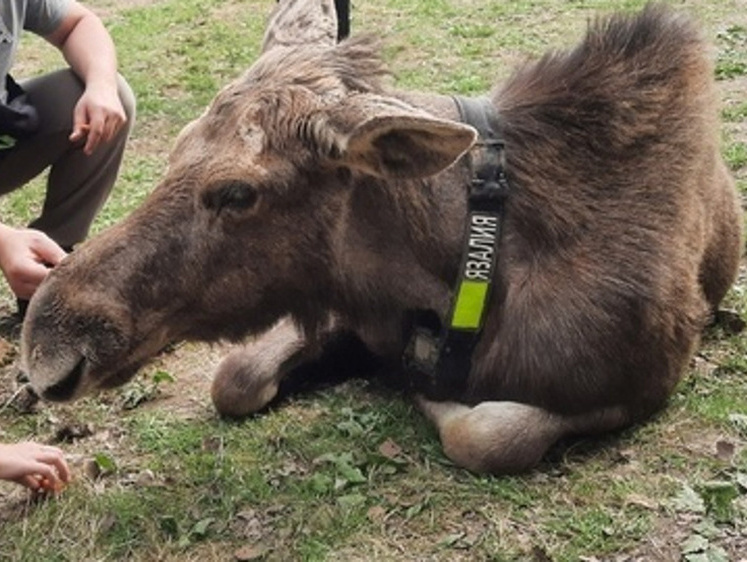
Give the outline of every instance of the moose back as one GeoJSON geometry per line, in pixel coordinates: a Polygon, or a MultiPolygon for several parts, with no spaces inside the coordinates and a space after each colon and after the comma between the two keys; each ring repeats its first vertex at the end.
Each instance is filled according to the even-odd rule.
{"type": "Polygon", "coordinates": [[[217,368],[211,396],[219,413],[240,417],[264,408],[289,376],[314,376],[315,368],[354,371],[356,359],[374,357],[378,369],[402,381],[438,428],[445,452],[457,464],[477,472],[506,473],[532,468],[554,442],[567,435],[605,432],[639,422],[662,407],[686,368],[704,327],[734,280],[740,256],[740,216],[735,189],[719,153],[719,124],[708,45],[689,18],[654,4],[635,14],[616,14],[592,23],[578,46],[525,65],[481,101],[396,90],[388,87],[377,41],[368,35],[338,41],[333,0],[281,0],[270,17],[260,57],[245,74],[221,90],[204,114],[187,126],[177,138],[165,176],[140,208],[123,221],[83,245],[50,274],[31,301],[22,336],[22,360],[36,390],[46,399],[62,401],[125,383],[171,340],[232,340],[240,343],[217,368]],[[490,227],[472,247],[469,240],[474,179],[485,169],[494,192],[490,227]],[[461,349],[446,377],[402,362],[415,336],[429,333],[437,367],[455,349],[461,349]],[[465,262],[476,259],[478,271],[490,271],[473,309],[461,314],[465,262]],[[467,317],[466,340],[455,317],[467,317]]]}

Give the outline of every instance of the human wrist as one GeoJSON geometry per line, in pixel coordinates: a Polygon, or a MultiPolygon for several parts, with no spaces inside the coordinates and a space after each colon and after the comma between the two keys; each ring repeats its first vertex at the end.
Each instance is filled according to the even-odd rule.
{"type": "Polygon", "coordinates": [[[85,89],[92,92],[117,92],[118,86],[117,69],[111,65],[102,62],[96,66],[89,67],[84,79],[85,89]]]}
{"type": "Polygon", "coordinates": [[[0,267],[4,268],[4,264],[6,256],[6,250],[8,246],[11,242],[11,237],[17,232],[15,228],[9,226],[2,223],[0,223],[0,267]]]}
{"type": "Polygon", "coordinates": [[[11,446],[6,444],[0,443],[0,480],[5,480],[11,477],[9,464],[7,458],[11,453],[11,446]]]}

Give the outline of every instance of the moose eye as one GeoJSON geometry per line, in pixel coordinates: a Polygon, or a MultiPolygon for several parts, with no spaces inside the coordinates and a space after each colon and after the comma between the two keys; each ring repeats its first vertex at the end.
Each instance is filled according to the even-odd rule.
{"type": "Polygon", "coordinates": [[[247,210],[256,204],[258,198],[258,194],[256,189],[248,183],[240,181],[233,181],[224,184],[219,187],[204,194],[203,201],[207,208],[215,210],[219,213],[224,209],[247,210]]]}

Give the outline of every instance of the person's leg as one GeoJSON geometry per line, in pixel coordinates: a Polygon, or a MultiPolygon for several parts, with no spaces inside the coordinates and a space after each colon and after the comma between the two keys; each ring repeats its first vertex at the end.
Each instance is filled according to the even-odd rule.
{"type": "Polygon", "coordinates": [[[122,102],[128,118],[128,122],[112,141],[102,145],[89,157],[82,152],[83,143],[73,144],[68,140],[72,127],[73,109],[83,90],[82,82],[69,70],[63,70],[22,82],[23,88],[27,91],[29,100],[38,110],[42,127],[34,137],[19,143],[0,157],[0,194],[20,187],[50,166],[46,195],[41,215],[29,225],[46,233],[61,246],[68,248],[85,239],[93,220],[108,196],[115,182],[128,136],[135,118],[135,104],[132,92],[124,80],[120,78],[119,89],[122,102]]]}
{"type": "Polygon", "coordinates": [[[335,6],[337,14],[338,24],[338,34],[337,39],[340,41],[348,37],[350,33],[350,0],[335,0],[335,6]]]}

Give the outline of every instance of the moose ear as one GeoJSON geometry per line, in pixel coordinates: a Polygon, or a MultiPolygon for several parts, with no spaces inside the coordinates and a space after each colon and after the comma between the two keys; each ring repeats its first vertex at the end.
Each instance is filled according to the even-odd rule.
{"type": "Polygon", "coordinates": [[[334,0],[279,0],[268,21],[262,47],[262,53],[279,46],[322,45],[335,45],[337,37],[337,17],[334,0]]]}
{"type": "Polygon", "coordinates": [[[412,179],[432,176],[447,168],[468,151],[477,139],[477,133],[471,126],[435,117],[393,98],[363,94],[350,97],[333,117],[333,121],[342,118],[350,129],[343,139],[338,163],[374,176],[389,179],[412,179]]]}

